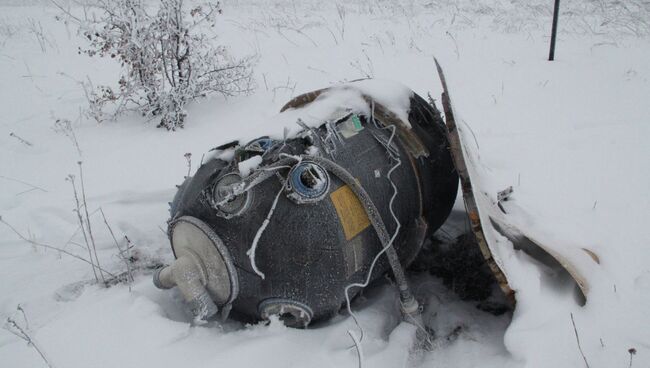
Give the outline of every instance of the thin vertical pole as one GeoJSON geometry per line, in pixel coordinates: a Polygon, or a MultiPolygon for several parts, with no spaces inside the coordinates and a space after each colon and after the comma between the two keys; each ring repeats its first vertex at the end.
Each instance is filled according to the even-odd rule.
{"type": "Polygon", "coordinates": [[[558,20],[559,12],[559,6],[560,0],[555,0],[552,27],[552,31],[549,56],[549,61],[554,61],[557,29],[558,20]]]}

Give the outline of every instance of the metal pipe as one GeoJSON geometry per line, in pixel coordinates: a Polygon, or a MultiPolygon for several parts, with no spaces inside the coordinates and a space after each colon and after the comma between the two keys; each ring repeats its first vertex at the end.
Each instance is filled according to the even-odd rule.
{"type": "MultiPolygon", "coordinates": [[[[419,314],[419,304],[411,292],[402,266],[396,251],[391,242],[391,238],[381,217],[378,210],[365,190],[347,170],[334,162],[323,157],[307,155],[302,155],[301,159],[313,161],[334,174],[351,188],[352,192],[358,197],[364,208],[372,225],[375,230],[382,245],[386,250],[387,257],[399,289],[401,309],[404,314],[412,317],[419,314]]],[[[225,201],[248,190],[272,176],[274,168],[280,168],[300,160],[298,157],[286,157],[267,167],[263,170],[259,170],[242,181],[232,185],[219,196],[219,201],[225,201]]]]}
{"type": "Polygon", "coordinates": [[[419,314],[419,304],[411,292],[402,266],[394,246],[390,244],[391,238],[381,217],[378,210],[365,190],[355,178],[345,169],[331,160],[317,156],[303,156],[304,159],[310,160],[320,165],[335,175],[350,187],[353,192],[359,199],[367,213],[369,219],[378,236],[380,241],[384,247],[387,247],[386,254],[397,283],[400,295],[400,302],[402,311],[405,315],[412,316],[419,314]]]}
{"type": "Polygon", "coordinates": [[[218,312],[218,308],[210,296],[205,286],[207,283],[207,274],[202,262],[198,257],[187,254],[176,259],[172,264],[156,270],[153,278],[155,286],[161,289],[168,289],[177,287],[190,307],[192,312],[196,319],[205,321],[214,315],[218,312]]]}
{"type": "Polygon", "coordinates": [[[265,167],[261,170],[256,171],[241,181],[230,185],[224,188],[221,193],[218,193],[218,200],[214,205],[222,205],[233,199],[235,197],[249,190],[275,175],[275,170],[291,164],[297,160],[295,157],[288,157],[279,160],[272,164],[265,167]]]}
{"type": "Polygon", "coordinates": [[[559,8],[560,0],[555,0],[554,7],[553,19],[552,24],[552,31],[550,47],[549,56],[549,61],[553,61],[554,59],[556,40],[557,29],[559,13],[559,8]]]}

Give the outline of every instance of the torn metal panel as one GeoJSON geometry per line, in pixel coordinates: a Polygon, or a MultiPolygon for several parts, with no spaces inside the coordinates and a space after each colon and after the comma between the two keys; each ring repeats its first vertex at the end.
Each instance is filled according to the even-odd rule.
{"type": "Polygon", "coordinates": [[[494,276],[498,283],[500,288],[511,303],[515,303],[515,294],[508,283],[507,277],[495,260],[484,233],[483,228],[479,214],[479,208],[475,199],[470,175],[465,160],[462,147],[462,142],[457,127],[447,85],[443,71],[437,60],[435,60],[437,69],[443,88],[441,99],[445,115],[445,119],[448,132],[450,149],[456,169],[460,178],[462,191],[468,216],[470,221],[471,227],[481,252],[494,276]]]}

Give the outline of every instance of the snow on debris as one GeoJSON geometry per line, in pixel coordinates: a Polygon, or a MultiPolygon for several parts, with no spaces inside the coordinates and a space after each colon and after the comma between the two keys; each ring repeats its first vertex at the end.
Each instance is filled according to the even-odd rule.
{"type": "MultiPolygon", "coordinates": [[[[357,91],[331,94],[329,103],[278,114],[285,102],[302,93],[367,77],[397,81],[423,96],[439,97],[441,91],[431,56],[435,55],[445,69],[464,137],[477,169],[481,190],[490,201],[507,186],[515,190],[504,206],[510,222],[560,253],[577,257],[590,286],[585,307],[575,302],[573,284],[518,250],[496,232],[492,234],[518,300],[515,312],[496,316],[477,309],[475,303],[462,301],[436,278],[426,275],[414,280],[415,290],[428,303],[429,323],[439,334],[431,351],[412,352],[404,341],[408,326],[400,325],[395,290],[388,284],[368,291],[356,306],[366,334],[363,343],[367,366],[545,367],[605,367],[650,366],[650,265],[648,214],[650,114],[650,50],[647,6],[637,2],[563,2],[556,62],[546,62],[551,1],[531,0],[526,6],[503,0],[386,2],[351,1],[342,3],[272,1],[261,5],[256,1],[225,2],[223,20],[218,24],[219,42],[230,46],[234,55],[260,55],[256,71],[257,93],[245,98],[213,99],[189,106],[186,129],[170,134],[132,115],[98,125],[78,114],[85,101],[78,83],[88,77],[99,83],[114,83],[119,68],[110,60],[75,55],[81,40],[54,17],[60,10],[41,1],[0,1],[0,107],[0,217],[28,237],[83,255],[68,174],[79,175],[77,161],[82,160],[89,209],[102,208],[121,246],[128,235],[139,264],[153,266],[172,258],[165,230],[168,204],[189,168],[185,153],[192,153],[192,172],[209,149],[238,138],[243,142],[264,135],[282,138],[285,128],[298,132],[297,117],[312,125],[342,107],[368,109],[357,91]],[[70,119],[72,130],[51,129],[58,118],[70,119]],[[599,264],[581,248],[597,253],[599,264]]],[[[139,269],[131,293],[123,283],[105,290],[93,284],[90,266],[58,252],[31,247],[0,223],[0,317],[12,319],[25,328],[54,367],[142,367],[275,366],[338,367],[357,365],[346,331],[355,324],[343,315],[314,330],[287,329],[279,322],[246,326],[233,322],[195,327],[179,293],[155,290],[148,268],[139,269]]],[[[0,366],[44,367],[38,352],[8,330],[0,329],[0,366]]],[[[100,215],[91,215],[101,265],[111,271],[122,272],[123,264],[100,215]]],[[[359,81],[352,84],[391,108],[405,113],[407,92],[379,81],[359,81]]]]}

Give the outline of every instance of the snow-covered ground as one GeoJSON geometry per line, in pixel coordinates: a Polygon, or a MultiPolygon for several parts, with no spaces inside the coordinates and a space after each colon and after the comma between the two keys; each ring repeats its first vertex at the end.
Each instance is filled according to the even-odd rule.
{"type": "MultiPolygon", "coordinates": [[[[340,82],[368,77],[398,80],[422,95],[440,96],[441,90],[433,62],[434,55],[442,63],[467,142],[481,174],[481,189],[491,197],[508,186],[514,186],[512,201],[506,203],[512,221],[561,253],[586,248],[598,255],[600,263],[586,266],[590,288],[584,308],[575,303],[572,289],[526,255],[501,245],[519,304],[513,313],[495,317],[456,297],[435,277],[419,275],[413,281],[419,294],[429,297],[427,321],[438,337],[430,351],[411,351],[409,324],[400,324],[394,289],[386,284],[370,291],[355,305],[366,332],[363,347],[366,367],[585,367],[636,367],[650,367],[650,230],[646,223],[650,210],[650,68],[650,3],[644,0],[563,2],[556,61],[547,62],[552,1],[461,0],[399,1],[382,0],[318,1],[224,1],[218,39],[238,55],[258,54],[255,95],[225,100],[217,97],[190,106],[187,128],[170,134],[133,115],[100,124],[78,117],[86,102],[78,82],[90,78],[95,84],[114,83],[119,69],[113,62],[76,54],[83,41],[73,28],[53,19],[60,12],[46,2],[1,0],[0,13],[0,217],[19,232],[36,240],[84,256],[68,174],[79,176],[78,160],[83,162],[84,183],[101,265],[113,273],[125,270],[98,208],[102,208],[119,241],[127,234],[142,265],[168,262],[172,257],[164,231],[169,200],[188,169],[184,153],[192,153],[193,170],[206,150],[233,139],[280,133],[265,125],[291,96],[340,82]],[[68,135],[54,129],[56,119],[71,119],[79,151],[68,135]]],[[[139,269],[131,291],[124,283],[105,289],[90,282],[94,279],[90,266],[60,252],[38,249],[19,239],[10,228],[0,223],[0,318],[11,318],[29,333],[53,367],[197,367],[210,366],[323,367],[356,366],[357,358],[346,331],[355,325],[344,315],[312,331],[288,329],[278,322],[247,327],[230,321],[220,325],[190,326],[190,317],[178,294],[154,289],[150,270],[139,269]]],[[[0,332],[0,367],[45,367],[37,351],[4,328],[0,332]]]]}

